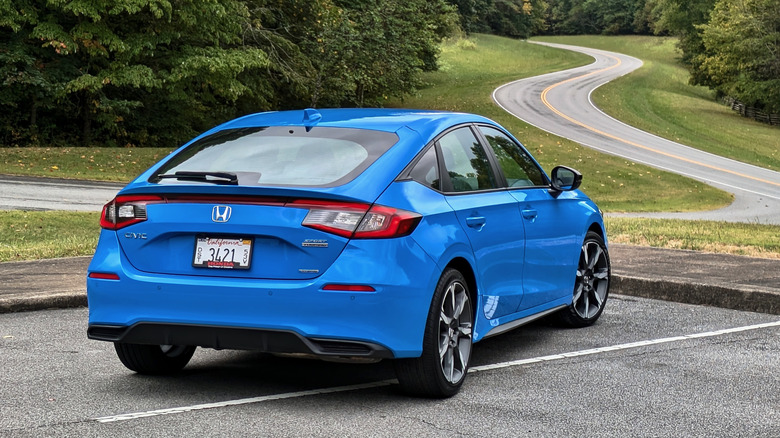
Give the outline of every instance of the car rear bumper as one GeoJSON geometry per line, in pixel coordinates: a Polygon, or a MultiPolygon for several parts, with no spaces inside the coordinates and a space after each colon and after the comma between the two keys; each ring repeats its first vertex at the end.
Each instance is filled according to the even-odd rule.
{"type": "Polygon", "coordinates": [[[116,243],[116,234],[104,230],[88,273],[116,273],[120,280],[87,278],[89,313],[88,337],[98,340],[148,344],[187,345],[229,349],[248,349],[284,353],[311,353],[322,356],[417,357],[422,353],[422,338],[434,288],[440,274],[439,269],[411,238],[352,241],[331,267],[317,278],[309,280],[271,280],[202,276],[191,276],[145,273],[134,269],[116,243]],[[373,286],[374,292],[323,291],[325,284],[357,284],[373,286]]]}
{"type": "Polygon", "coordinates": [[[130,326],[90,325],[87,332],[89,339],[124,343],[162,345],[190,345],[218,349],[231,349],[254,350],[267,352],[311,354],[319,356],[379,358],[394,358],[393,353],[385,347],[374,343],[346,340],[306,338],[293,331],[183,324],[141,322],[130,326]]]}

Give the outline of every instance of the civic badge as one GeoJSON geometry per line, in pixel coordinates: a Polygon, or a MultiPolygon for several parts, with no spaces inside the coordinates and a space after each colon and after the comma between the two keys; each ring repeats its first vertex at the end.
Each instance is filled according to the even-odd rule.
{"type": "Polygon", "coordinates": [[[221,223],[228,222],[231,216],[232,210],[231,206],[222,206],[218,205],[213,207],[212,214],[211,218],[213,222],[221,223]]]}

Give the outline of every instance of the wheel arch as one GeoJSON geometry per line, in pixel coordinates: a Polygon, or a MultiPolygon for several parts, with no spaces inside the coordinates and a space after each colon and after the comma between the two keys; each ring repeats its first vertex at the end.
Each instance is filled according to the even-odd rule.
{"type": "Polygon", "coordinates": [[[605,226],[603,223],[598,222],[594,222],[592,223],[591,223],[585,234],[587,234],[587,232],[591,232],[591,231],[599,235],[599,236],[605,243],[606,245],[607,240],[605,226]]]}
{"type": "Polygon", "coordinates": [[[460,257],[456,257],[449,262],[445,268],[451,268],[460,272],[464,277],[467,283],[469,290],[469,294],[473,304],[474,317],[476,321],[476,316],[478,300],[478,295],[477,290],[478,290],[476,278],[472,265],[464,258],[460,257]]]}

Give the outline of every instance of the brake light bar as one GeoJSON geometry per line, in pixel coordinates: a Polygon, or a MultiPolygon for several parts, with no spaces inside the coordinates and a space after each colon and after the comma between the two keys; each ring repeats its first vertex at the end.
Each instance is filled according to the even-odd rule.
{"type": "Polygon", "coordinates": [[[103,207],[100,222],[101,227],[110,230],[117,230],[147,220],[147,205],[157,203],[207,203],[260,205],[299,208],[309,210],[301,225],[347,238],[357,239],[402,237],[411,234],[423,216],[413,212],[379,205],[371,205],[366,203],[330,201],[306,199],[290,200],[278,197],[225,196],[201,195],[120,195],[103,207]]]}

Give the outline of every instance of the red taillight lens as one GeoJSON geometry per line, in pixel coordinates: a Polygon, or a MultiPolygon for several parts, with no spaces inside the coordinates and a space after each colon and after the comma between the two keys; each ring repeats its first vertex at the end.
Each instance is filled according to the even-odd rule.
{"type": "Polygon", "coordinates": [[[422,216],[416,213],[388,207],[374,205],[368,212],[363,219],[355,232],[353,238],[389,238],[405,236],[411,234],[414,229],[420,221],[422,216]]]}
{"type": "Polygon", "coordinates": [[[376,290],[374,287],[366,285],[335,284],[328,284],[323,286],[322,290],[327,291],[332,291],[355,292],[375,292],[376,290]]]}
{"type": "Polygon", "coordinates": [[[163,198],[158,196],[118,196],[103,207],[100,222],[100,227],[111,230],[117,230],[130,225],[146,220],[147,216],[146,205],[150,203],[163,202],[163,198]]]}
{"type": "Polygon", "coordinates": [[[87,276],[90,278],[100,279],[111,280],[120,280],[120,278],[118,274],[112,273],[106,273],[92,272],[87,276]]]}
{"type": "Polygon", "coordinates": [[[292,206],[309,209],[309,212],[303,221],[302,225],[335,234],[344,237],[357,239],[364,238],[390,238],[406,236],[412,232],[421,219],[421,215],[413,212],[382,206],[376,205],[370,207],[366,204],[356,203],[341,203],[304,201],[293,201],[292,206]]]}

